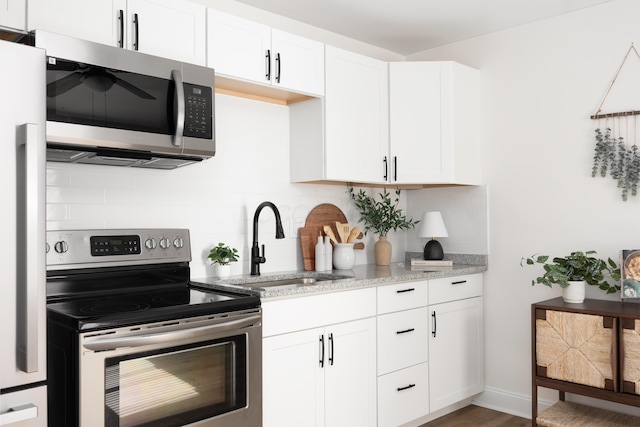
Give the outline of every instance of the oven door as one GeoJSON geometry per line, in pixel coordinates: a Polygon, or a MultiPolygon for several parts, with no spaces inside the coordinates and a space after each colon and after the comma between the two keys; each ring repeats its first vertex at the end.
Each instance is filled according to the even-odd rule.
{"type": "Polygon", "coordinates": [[[80,334],[80,409],[80,427],[103,425],[107,427],[152,426],[166,427],[193,426],[262,426],[261,385],[261,309],[254,309],[220,315],[205,316],[80,334]]]}

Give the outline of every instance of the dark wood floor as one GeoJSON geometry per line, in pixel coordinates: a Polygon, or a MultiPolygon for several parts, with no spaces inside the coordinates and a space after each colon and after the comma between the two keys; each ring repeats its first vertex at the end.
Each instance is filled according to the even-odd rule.
{"type": "Polygon", "coordinates": [[[513,427],[528,427],[532,424],[530,420],[488,409],[473,405],[471,405],[437,419],[419,427],[513,427]]]}

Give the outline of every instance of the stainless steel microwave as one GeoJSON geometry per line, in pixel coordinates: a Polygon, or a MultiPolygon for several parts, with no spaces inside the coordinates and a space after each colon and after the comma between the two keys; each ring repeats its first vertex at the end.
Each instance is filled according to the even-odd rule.
{"type": "Polygon", "coordinates": [[[203,160],[215,155],[214,86],[214,69],[36,30],[34,34],[34,46],[46,49],[47,160],[54,161],[165,169],[172,169],[203,160]]]}

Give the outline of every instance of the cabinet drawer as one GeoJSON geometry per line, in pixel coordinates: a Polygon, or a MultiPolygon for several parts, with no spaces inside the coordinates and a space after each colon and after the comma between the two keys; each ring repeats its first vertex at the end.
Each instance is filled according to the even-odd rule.
{"type": "Polygon", "coordinates": [[[445,302],[474,297],[482,295],[482,274],[478,274],[450,277],[429,280],[428,300],[430,305],[437,304],[445,302]]]}
{"type": "Polygon", "coordinates": [[[376,312],[376,288],[367,288],[356,290],[338,292],[262,302],[263,318],[263,337],[286,333],[375,316],[376,312]]]}
{"type": "Polygon", "coordinates": [[[384,374],[427,361],[428,355],[428,307],[421,308],[378,316],[377,332],[378,342],[378,375],[384,374]]]}
{"type": "Polygon", "coordinates": [[[378,314],[388,313],[403,310],[415,308],[428,305],[428,281],[413,281],[384,286],[377,287],[377,306],[378,314]]]}
{"type": "Polygon", "coordinates": [[[424,363],[378,377],[378,427],[399,426],[423,416],[429,414],[428,371],[428,363],[424,363]]]}

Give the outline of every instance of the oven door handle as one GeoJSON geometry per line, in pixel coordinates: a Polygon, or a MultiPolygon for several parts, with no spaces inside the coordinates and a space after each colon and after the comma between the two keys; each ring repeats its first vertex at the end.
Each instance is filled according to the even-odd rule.
{"type": "Polygon", "coordinates": [[[95,351],[114,350],[122,348],[139,347],[156,344],[165,344],[187,339],[192,339],[213,334],[231,331],[237,331],[243,328],[252,326],[261,321],[261,315],[256,315],[245,318],[236,320],[231,320],[225,319],[223,323],[198,327],[188,327],[188,329],[170,331],[112,338],[99,337],[89,342],[84,342],[83,345],[86,349],[95,351]]]}

